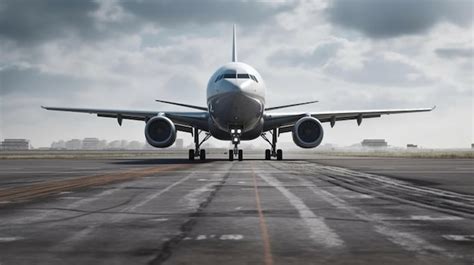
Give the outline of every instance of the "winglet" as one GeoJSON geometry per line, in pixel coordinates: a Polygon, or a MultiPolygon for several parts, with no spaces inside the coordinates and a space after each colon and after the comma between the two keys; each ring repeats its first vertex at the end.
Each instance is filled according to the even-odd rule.
{"type": "Polygon", "coordinates": [[[431,110],[435,110],[437,106],[435,104],[431,109],[431,110]]]}
{"type": "Polygon", "coordinates": [[[232,53],[232,62],[237,62],[237,47],[236,40],[237,42],[236,37],[236,26],[234,23],[233,28],[233,43],[232,50],[233,48],[232,53]]]}

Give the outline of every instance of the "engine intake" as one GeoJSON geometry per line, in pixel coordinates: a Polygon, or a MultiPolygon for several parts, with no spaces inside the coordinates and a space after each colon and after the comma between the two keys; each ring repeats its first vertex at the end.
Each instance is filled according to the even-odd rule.
{"type": "Polygon", "coordinates": [[[176,129],[174,124],[169,118],[162,116],[155,116],[149,120],[146,124],[145,129],[145,136],[148,143],[154,147],[163,148],[171,146],[176,140],[176,129]]]}
{"type": "Polygon", "coordinates": [[[294,143],[302,148],[313,148],[318,146],[322,141],[324,135],[322,126],[319,120],[315,118],[311,117],[304,117],[300,119],[295,123],[292,133],[294,143]]]}

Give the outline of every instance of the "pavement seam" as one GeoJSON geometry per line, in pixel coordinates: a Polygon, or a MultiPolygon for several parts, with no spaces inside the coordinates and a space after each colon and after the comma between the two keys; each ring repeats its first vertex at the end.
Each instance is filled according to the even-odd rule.
{"type": "Polygon", "coordinates": [[[207,208],[212,201],[220,190],[225,184],[230,175],[230,168],[217,185],[214,185],[214,190],[212,190],[205,200],[199,204],[199,207],[192,213],[188,215],[188,219],[183,223],[181,225],[179,229],[179,233],[170,239],[164,242],[156,256],[147,263],[150,265],[157,265],[162,264],[168,260],[173,254],[173,249],[177,247],[189,234],[197,223],[197,218],[201,216],[203,211],[207,208]]]}
{"type": "Polygon", "coordinates": [[[267,265],[272,265],[273,263],[273,258],[271,248],[271,244],[270,242],[268,230],[265,219],[264,217],[260,199],[258,186],[257,183],[256,174],[254,170],[254,165],[252,161],[251,165],[252,167],[252,172],[253,184],[255,193],[255,197],[257,209],[259,220],[259,224],[260,228],[261,236],[264,246],[264,264],[267,265]]]}

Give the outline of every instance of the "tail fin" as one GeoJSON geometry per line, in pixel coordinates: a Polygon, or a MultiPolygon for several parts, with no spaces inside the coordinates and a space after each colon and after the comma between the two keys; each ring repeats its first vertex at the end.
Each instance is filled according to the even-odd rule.
{"type": "Polygon", "coordinates": [[[233,43],[232,58],[232,62],[237,62],[237,52],[236,35],[236,26],[234,23],[233,28],[233,43]]]}

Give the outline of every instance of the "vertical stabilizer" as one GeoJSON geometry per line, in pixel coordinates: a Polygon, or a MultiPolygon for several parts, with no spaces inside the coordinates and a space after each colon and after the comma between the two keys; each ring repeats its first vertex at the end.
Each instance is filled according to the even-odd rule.
{"type": "Polygon", "coordinates": [[[237,62],[237,52],[236,35],[236,26],[234,23],[233,28],[233,45],[232,49],[233,47],[232,54],[232,62],[237,62]]]}

